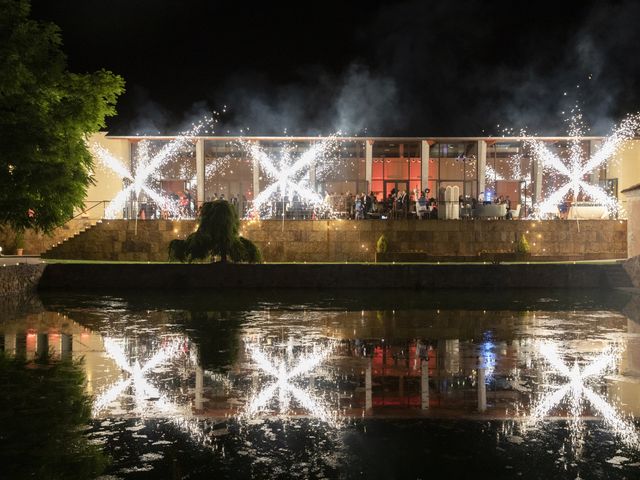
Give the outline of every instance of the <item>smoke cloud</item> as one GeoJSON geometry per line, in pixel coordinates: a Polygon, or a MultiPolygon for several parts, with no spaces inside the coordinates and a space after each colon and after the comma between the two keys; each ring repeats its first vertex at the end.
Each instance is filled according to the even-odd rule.
{"type": "Polygon", "coordinates": [[[523,128],[535,135],[566,135],[566,119],[578,104],[593,135],[605,134],[626,114],[640,110],[640,55],[639,4],[630,0],[604,4],[595,0],[582,2],[578,8],[565,7],[564,14],[552,15],[542,3],[523,15],[499,16],[514,6],[509,2],[426,2],[418,0],[377,7],[344,39],[345,59],[331,65],[306,62],[304,55],[270,69],[268,57],[263,68],[249,65],[218,72],[193,91],[206,90],[205,98],[188,98],[189,90],[168,109],[160,99],[152,99],[142,90],[131,97],[137,117],[123,126],[130,132],[179,132],[213,111],[222,112],[215,134],[284,135],[322,135],[339,131],[347,135],[368,135],[465,136],[515,134],[523,128]]]}

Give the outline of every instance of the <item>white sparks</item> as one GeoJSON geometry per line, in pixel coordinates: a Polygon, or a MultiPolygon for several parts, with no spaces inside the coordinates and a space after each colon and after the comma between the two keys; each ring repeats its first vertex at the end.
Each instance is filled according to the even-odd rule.
{"type": "Polygon", "coordinates": [[[600,377],[616,367],[619,355],[618,349],[612,346],[607,347],[587,365],[581,369],[576,361],[571,368],[559,357],[556,343],[550,342],[540,342],[539,351],[550,366],[554,369],[553,374],[566,378],[568,382],[543,397],[533,405],[528,423],[534,424],[549,414],[550,411],[564,400],[568,401],[571,418],[571,425],[573,437],[580,437],[582,426],[579,418],[583,410],[583,399],[587,400],[592,407],[603,419],[606,425],[628,446],[640,449],[640,437],[633,423],[624,419],[618,411],[587,384],[596,377],[600,377]]]}
{"type": "Polygon", "coordinates": [[[123,378],[97,396],[93,406],[93,416],[97,415],[130,389],[133,391],[134,411],[142,416],[148,415],[151,411],[156,411],[164,415],[184,414],[184,409],[174,404],[150,381],[149,376],[160,366],[171,362],[182,356],[187,355],[185,342],[184,338],[172,338],[154,353],[148,361],[141,365],[138,359],[129,362],[122,343],[123,343],[107,336],[104,341],[105,353],[113,360],[123,373],[123,378]]]}
{"type": "Polygon", "coordinates": [[[310,373],[324,361],[331,353],[333,349],[332,345],[326,346],[314,345],[311,352],[294,358],[291,345],[283,358],[268,357],[257,344],[251,344],[246,347],[252,359],[262,371],[276,380],[266,386],[259,392],[251,396],[245,411],[244,416],[251,417],[262,411],[267,410],[273,399],[277,399],[279,413],[285,415],[289,413],[291,400],[293,398],[307,411],[314,417],[330,425],[337,426],[337,413],[332,411],[321,399],[315,396],[309,389],[302,388],[294,383],[297,378],[310,373]]]}
{"type": "Polygon", "coordinates": [[[617,199],[598,186],[589,183],[584,179],[599,168],[620,151],[626,141],[634,137],[640,126],[640,117],[636,115],[630,115],[625,118],[609,137],[604,139],[600,149],[585,161],[581,138],[582,132],[582,118],[580,114],[576,114],[572,119],[572,124],[570,132],[572,139],[569,146],[569,158],[567,162],[550,150],[544,142],[533,139],[527,141],[534,154],[542,163],[542,167],[567,180],[544,200],[536,206],[537,214],[541,216],[556,213],[559,204],[563,203],[566,197],[570,195],[575,203],[580,194],[592,200],[605,207],[610,214],[615,214],[620,208],[617,199]]]}
{"type": "Polygon", "coordinates": [[[253,209],[249,212],[249,216],[267,218],[274,214],[266,205],[276,199],[283,202],[288,196],[290,201],[297,194],[301,201],[317,211],[330,211],[330,206],[326,204],[322,196],[315,191],[315,185],[311,184],[310,178],[312,170],[317,174],[316,166],[320,168],[321,162],[317,161],[337,147],[337,136],[328,136],[320,139],[297,158],[293,157],[291,147],[286,146],[282,148],[278,159],[271,158],[256,142],[240,141],[240,146],[254,159],[265,172],[272,182],[253,199],[253,209]]]}
{"type": "Polygon", "coordinates": [[[174,214],[176,213],[177,207],[171,200],[153,188],[151,183],[161,167],[176,156],[192,139],[188,136],[180,136],[166,144],[155,154],[150,154],[148,141],[140,141],[139,146],[135,172],[132,172],[123,160],[113,155],[98,143],[92,144],[92,150],[101,163],[110,169],[124,180],[131,182],[119,192],[110,202],[104,213],[105,218],[115,218],[133,194],[137,202],[141,193],[144,193],[162,209],[174,214]]]}

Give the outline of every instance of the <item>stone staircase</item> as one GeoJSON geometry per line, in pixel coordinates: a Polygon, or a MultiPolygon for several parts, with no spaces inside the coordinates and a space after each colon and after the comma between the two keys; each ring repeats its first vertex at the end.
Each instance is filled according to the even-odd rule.
{"type": "Polygon", "coordinates": [[[51,259],[66,259],[104,261],[164,262],[168,260],[168,245],[171,240],[178,238],[183,239],[195,230],[195,221],[191,220],[172,221],[168,220],[145,220],[136,222],[135,220],[102,220],[91,227],[68,238],[64,241],[46,251],[41,257],[51,259]]]}
{"type": "Polygon", "coordinates": [[[87,240],[87,233],[96,228],[102,223],[102,219],[97,221],[73,233],[73,235],[63,239],[41,254],[41,258],[58,259],[71,259],[78,258],[76,255],[79,247],[81,247],[87,240]]]}

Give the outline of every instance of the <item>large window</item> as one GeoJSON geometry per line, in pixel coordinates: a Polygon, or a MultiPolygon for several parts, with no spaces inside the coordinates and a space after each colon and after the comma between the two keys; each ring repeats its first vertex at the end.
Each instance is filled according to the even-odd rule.
{"type": "Polygon", "coordinates": [[[224,198],[237,205],[240,215],[247,207],[247,202],[253,199],[253,170],[251,157],[237,142],[206,140],[204,147],[205,175],[205,199],[209,201],[217,198],[224,198]]]}
{"type": "Polygon", "coordinates": [[[166,218],[189,217],[194,215],[196,202],[196,165],[194,144],[189,142],[175,149],[176,141],[152,140],[142,140],[131,144],[131,162],[132,171],[139,184],[145,186],[140,191],[137,199],[133,194],[130,204],[129,219],[136,215],[141,218],[166,218]]]}
{"type": "Polygon", "coordinates": [[[316,167],[316,187],[318,192],[322,194],[345,194],[350,193],[354,194],[367,193],[365,147],[364,141],[345,141],[339,143],[335,149],[330,149],[327,154],[319,158],[316,167]]]}
{"type": "Polygon", "coordinates": [[[429,181],[430,195],[444,201],[444,192],[447,186],[457,186],[461,196],[466,197],[474,197],[478,196],[477,187],[477,142],[466,142],[462,143],[435,143],[430,149],[429,181]]]}
{"type": "Polygon", "coordinates": [[[405,191],[413,198],[415,191],[419,192],[422,188],[421,177],[421,155],[419,142],[409,142],[377,141],[373,144],[372,161],[372,180],[371,191],[375,193],[379,200],[388,197],[394,189],[398,191],[405,191]]]}
{"type": "Polygon", "coordinates": [[[530,154],[529,149],[525,148],[522,142],[496,142],[488,145],[485,175],[485,198],[508,197],[514,207],[518,205],[532,207],[534,186],[533,166],[534,162],[530,154]]]}

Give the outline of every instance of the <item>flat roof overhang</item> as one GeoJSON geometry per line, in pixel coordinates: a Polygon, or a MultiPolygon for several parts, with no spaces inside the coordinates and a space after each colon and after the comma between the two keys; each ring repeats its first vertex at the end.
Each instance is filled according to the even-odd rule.
{"type": "MultiPolygon", "coordinates": [[[[336,138],[343,141],[387,141],[404,142],[427,141],[435,143],[457,143],[482,140],[493,143],[500,143],[517,142],[529,140],[550,141],[570,141],[575,139],[575,137],[567,136],[526,136],[504,137],[393,137],[337,136],[336,138]]],[[[327,136],[221,136],[185,135],[184,137],[196,140],[201,139],[215,141],[236,141],[240,140],[251,141],[286,141],[290,142],[297,141],[316,141],[329,137],[327,136]]],[[[141,140],[171,140],[184,136],[178,135],[134,135],[130,136],[116,135],[111,136],[107,132],[107,138],[111,139],[140,141],[141,140]]],[[[577,138],[580,140],[587,141],[595,141],[602,140],[608,137],[598,136],[586,136],[577,138]]],[[[633,137],[637,140],[640,137],[633,137]]]]}

